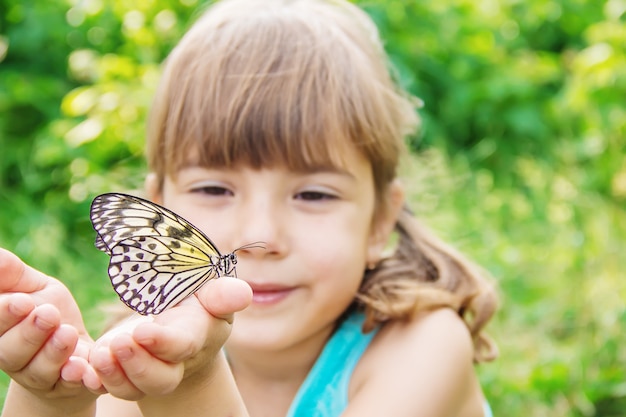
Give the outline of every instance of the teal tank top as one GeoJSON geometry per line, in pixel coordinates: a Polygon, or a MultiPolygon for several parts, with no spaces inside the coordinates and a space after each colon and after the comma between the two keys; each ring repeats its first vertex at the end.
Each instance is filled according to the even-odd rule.
{"type": "MultiPolygon", "coordinates": [[[[287,413],[287,417],[339,417],[348,406],[348,389],[353,370],[375,335],[376,331],[364,334],[361,330],[365,317],[361,314],[350,314],[342,323],[328,341],[316,362],[298,391],[287,413]]],[[[489,404],[485,401],[485,410],[484,417],[493,417],[489,404]]]]}

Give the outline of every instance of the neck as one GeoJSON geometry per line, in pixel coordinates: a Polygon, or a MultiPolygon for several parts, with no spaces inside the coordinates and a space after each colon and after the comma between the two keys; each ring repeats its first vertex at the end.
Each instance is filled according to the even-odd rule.
{"type": "Polygon", "coordinates": [[[294,345],[279,350],[261,349],[251,349],[232,343],[227,343],[226,348],[229,363],[237,384],[251,416],[260,416],[285,415],[295,395],[317,359],[330,336],[330,331],[326,330],[294,345]]]}
{"type": "Polygon", "coordinates": [[[253,375],[260,379],[271,381],[275,380],[304,379],[315,362],[329,338],[331,333],[329,329],[325,329],[323,333],[317,334],[297,344],[276,350],[261,348],[250,348],[227,342],[226,349],[228,358],[232,371],[236,374],[240,372],[253,375]]]}

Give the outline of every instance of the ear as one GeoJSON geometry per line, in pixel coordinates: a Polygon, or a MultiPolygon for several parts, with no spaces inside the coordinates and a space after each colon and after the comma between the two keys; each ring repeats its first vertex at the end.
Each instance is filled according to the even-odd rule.
{"type": "Polygon", "coordinates": [[[378,212],[375,216],[368,245],[367,259],[366,259],[368,267],[376,264],[380,261],[391,234],[395,226],[405,201],[405,195],[404,188],[398,180],[394,180],[389,186],[386,195],[382,200],[383,207],[379,208],[378,212]]]}
{"type": "Polygon", "coordinates": [[[162,204],[162,183],[159,179],[157,174],[152,172],[147,175],[144,184],[145,191],[146,195],[149,200],[158,204],[162,204]]]}

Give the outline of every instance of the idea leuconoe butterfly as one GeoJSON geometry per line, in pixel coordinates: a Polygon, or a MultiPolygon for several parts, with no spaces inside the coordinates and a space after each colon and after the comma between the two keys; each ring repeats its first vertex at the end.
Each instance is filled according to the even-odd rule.
{"type": "MultiPolygon", "coordinates": [[[[170,210],[142,198],[120,193],[110,193],[97,196],[92,202],[90,216],[94,228],[97,234],[95,246],[110,256],[108,272],[113,288],[127,306],[143,315],[158,314],[175,305],[195,292],[210,279],[235,273],[237,258],[234,252],[222,255],[213,242],[192,224],[170,210]]],[[[244,247],[264,247],[257,243],[244,247]]]]}

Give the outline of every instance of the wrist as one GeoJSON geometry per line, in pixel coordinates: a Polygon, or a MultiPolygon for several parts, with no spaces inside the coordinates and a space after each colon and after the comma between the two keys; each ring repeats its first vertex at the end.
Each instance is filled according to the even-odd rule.
{"type": "Polygon", "coordinates": [[[96,406],[96,396],[90,393],[88,397],[79,395],[51,398],[46,393],[38,394],[27,389],[11,380],[2,412],[2,417],[21,417],[25,416],[34,417],[91,417],[95,416],[96,406]]]}
{"type": "Polygon", "coordinates": [[[220,351],[214,361],[203,370],[197,370],[190,375],[184,378],[174,392],[161,396],[148,396],[141,399],[138,403],[144,416],[151,417],[157,417],[164,416],[171,417],[195,415],[214,416],[219,417],[224,416],[247,417],[248,415],[243,402],[224,354],[220,351]]]}

